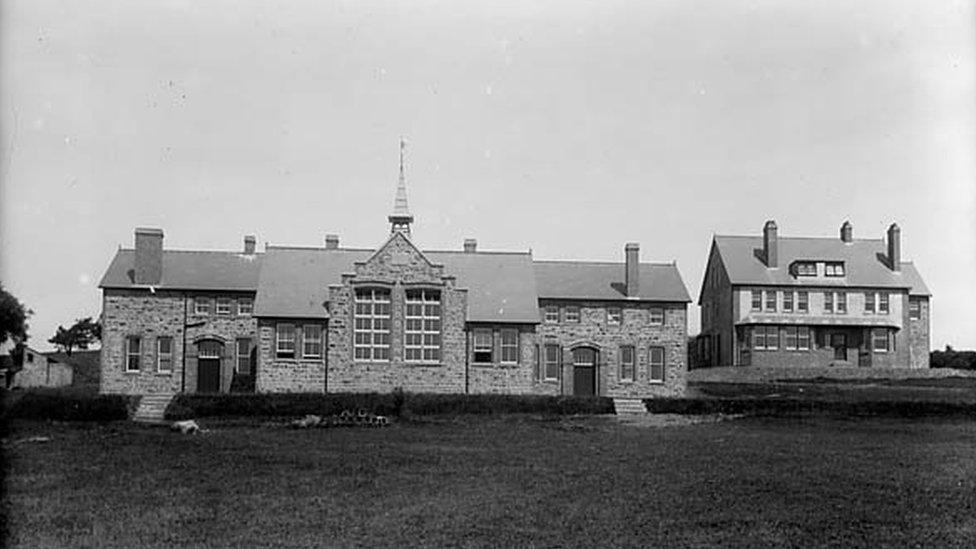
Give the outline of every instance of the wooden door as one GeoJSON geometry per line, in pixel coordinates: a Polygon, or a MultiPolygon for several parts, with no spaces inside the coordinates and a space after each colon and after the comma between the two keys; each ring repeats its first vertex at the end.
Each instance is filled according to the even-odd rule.
{"type": "Polygon", "coordinates": [[[573,390],[575,396],[592,396],[596,394],[596,350],[589,348],[581,348],[573,350],[574,382],[573,390]]]}

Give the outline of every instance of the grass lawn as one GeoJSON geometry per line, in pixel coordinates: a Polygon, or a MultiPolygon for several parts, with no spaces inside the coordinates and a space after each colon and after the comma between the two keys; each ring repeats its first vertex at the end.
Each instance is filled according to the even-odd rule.
{"type": "Polygon", "coordinates": [[[871,380],[828,380],[822,379],[800,380],[788,380],[760,383],[720,382],[692,382],[688,384],[690,396],[709,398],[785,398],[796,398],[804,400],[840,401],[845,402],[894,401],[934,402],[976,404],[976,378],[942,378],[938,379],[871,380]]]}
{"type": "Polygon", "coordinates": [[[976,422],[964,419],[751,419],[662,428],[628,427],[609,417],[545,419],[521,415],[403,423],[382,430],[326,429],[299,431],[230,421],[205,423],[213,432],[187,437],[161,429],[122,423],[104,425],[15,422],[5,440],[7,545],[28,547],[263,546],[703,546],[893,546],[972,547],[976,542],[976,422]],[[33,434],[53,437],[47,444],[22,441],[33,434]]]}

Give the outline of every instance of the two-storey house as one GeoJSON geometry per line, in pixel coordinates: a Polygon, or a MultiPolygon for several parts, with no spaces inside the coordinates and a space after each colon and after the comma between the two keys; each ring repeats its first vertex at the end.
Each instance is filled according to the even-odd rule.
{"type": "Polygon", "coordinates": [[[923,368],[929,367],[929,320],[930,294],[913,263],[901,261],[900,228],[894,223],[888,228],[887,239],[854,239],[852,225],[845,221],[837,238],[779,237],[776,223],[768,220],[761,236],[714,236],[698,300],[701,310],[701,332],[695,342],[696,367],[746,365],[767,366],[799,366],[830,365],[923,368]]]}

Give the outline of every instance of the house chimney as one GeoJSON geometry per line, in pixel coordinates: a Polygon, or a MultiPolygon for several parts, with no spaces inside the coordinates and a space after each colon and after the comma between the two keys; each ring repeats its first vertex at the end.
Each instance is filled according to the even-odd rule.
{"type": "Polygon", "coordinates": [[[251,255],[255,254],[256,240],[255,235],[246,235],[244,238],[244,255],[251,255]]]}
{"type": "Polygon", "coordinates": [[[841,240],[845,243],[852,243],[853,238],[852,235],[852,226],[849,221],[845,221],[841,227],[840,232],[841,240]]]}
{"type": "Polygon", "coordinates": [[[900,229],[896,223],[892,223],[887,231],[888,258],[892,271],[900,271],[900,229]]]}
{"type": "Polygon", "coordinates": [[[161,282],[162,266],[163,231],[156,228],[135,228],[135,253],[134,280],[135,284],[152,285],[157,285],[161,282]]]}
{"type": "Polygon", "coordinates": [[[477,250],[477,240],[475,239],[468,238],[464,240],[463,247],[465,253],[475,253],[477,250]]]}
{"type": "Polygon", "coordinates": [[[770,220],[765,223],[763,231],[763,236],[764,254],[768,268],[774,268],[778,267],[778,242],[777,233],[778,229],[775,221],[770,220]]]}
{"type": "Polygon", "coordinates": [[[636,297],[639,292],[639,244],[633,242],[625,244],[625,288],[627,297],[636,297]]]}
{"type": "Polygon", "coordinates": [[[338,249],[339,245],[339,236],[335,234],[327,234],[325,237],[325,248],[331,250],[338,249]]]}

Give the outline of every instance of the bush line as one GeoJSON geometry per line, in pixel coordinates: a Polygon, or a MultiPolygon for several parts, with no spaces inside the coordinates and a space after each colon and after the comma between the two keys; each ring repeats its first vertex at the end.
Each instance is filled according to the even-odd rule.
{"type": "Polygon", "coordinates": [[[976,415],[976,404],[929,401],[906,401],[876,400],[852,402],[842,401],[777,398],[653,398],[644,400],[645,407],[651,413],[669,413],[687,415],[721,414],[738,415],[742,414],[758,416],[783,416],[818,413],[861,416],[918,417],[927,416],[976,415]]]}
{"type": "Polygon", "coordinates": [[[69,421],[103,421],[126,420],[133,409],[138,397],[122,395],[99,395],[67,389],[33,389],[26,391],[5,391],[2,400],[2,411],[0,415],[4,421],[12,419],[23,419],[69,421]]]}

